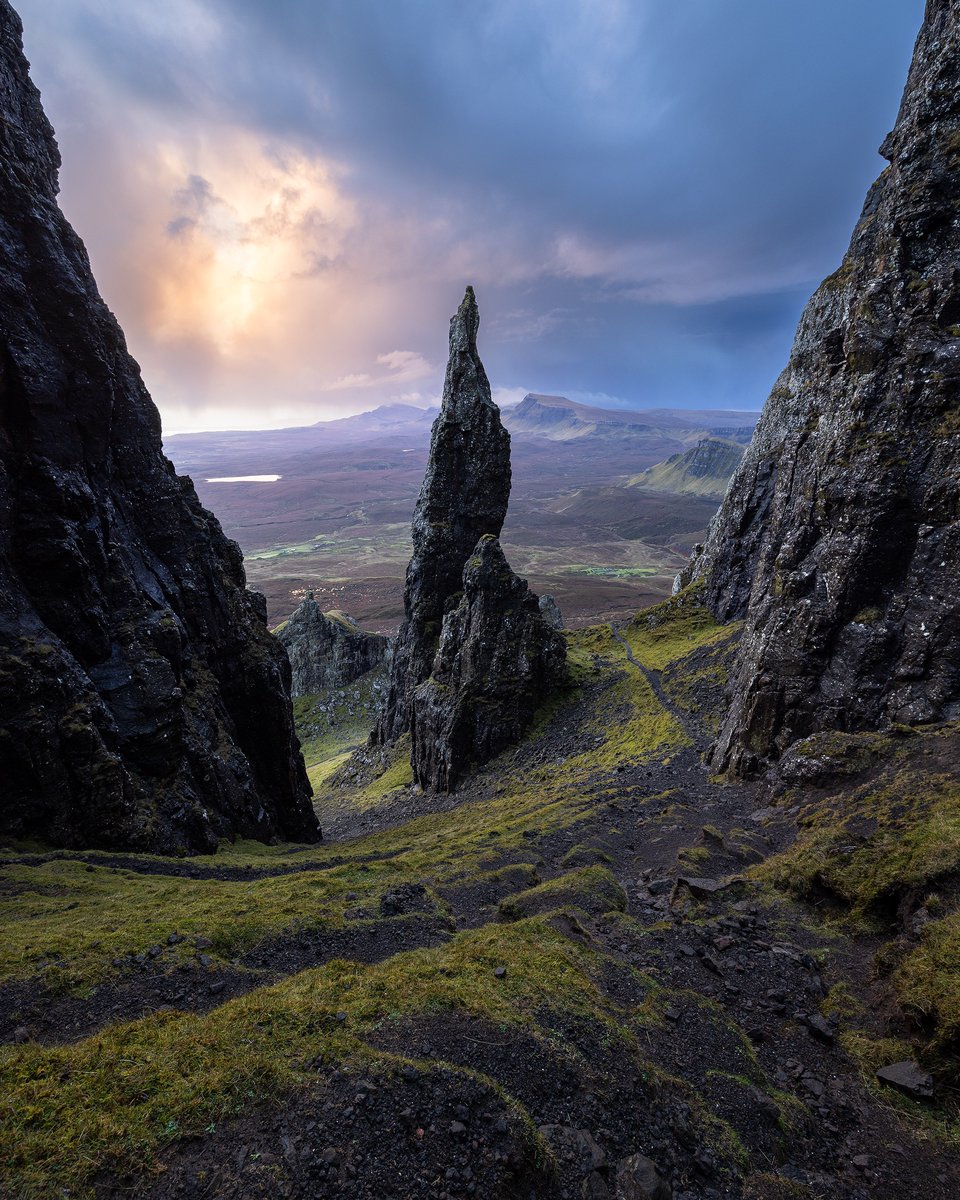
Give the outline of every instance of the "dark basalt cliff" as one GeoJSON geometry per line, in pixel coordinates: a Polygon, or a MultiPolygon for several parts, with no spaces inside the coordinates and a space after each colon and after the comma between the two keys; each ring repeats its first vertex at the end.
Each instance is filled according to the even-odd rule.
{"type": "Polygon", "coordinates": [[[22,53],[20,20],[5,0],[0,0],[0,246],[0,832],[58,843],[164,850],[210,850],[221,836],[316,838],[318,833],[289,701],[290,668],[285,653],[267,631],[263,599],[246,591],[241,554],[162,454],[159,418],[115,320],[98,295],[84,248],[57,207],[59,153],[22,53]]]}
{"type": "Polygon", "coordinates": [[[340,612],[324,613],[311,592],[283,625],[276,630],[276,636],[289,655],[292,673],[291,694],[295,697],[314,694],[345,686],[382,663],[389,652],[389,639],[385,636],[363,631],[351,618],[340,612]]]}
{"type": "Polygon", "coordinates": [[[960,6],[948,0],[929,0],[896,127],[880,151],[890,163],[871,190],[842,267],[819,287],[802,317],[790,360],[768,401],[754,439],[702,550],[684,577],[705,574],[709,604],[721,619],[745,618],[742,646],[731,689],[732,703],[714,751],[714,764],[753,773],[799,738],[824,728],[854,729],[892,722],[915,723],[960,716],[960,29],[960,6]]]}
{"type": "Polygon", "coordinates": [[[404,617],[397,639],[388,698],[375,740],[387,744],[411,729],[411,710],[415,688],[429,676],[445,612],[461,593],[463,567],[482,535],[499,536],[505,518],[511,485],[510,438],[501,421],[477,347],[479,315],[473,289],[468,287],[464,299],[450,323],[449,352],[441,409],[432,429],[429,462],[414,514],[412,526],[413,553],[405,576],[404,617]]]}
{"type": "Polygon", "coordinates": [[[565,640],[541,613],[539,600],[510,569],[497,540],[506,514],[511,482],[510,444],[477,351],[478,311],[472,287],[467,292],[450,326],[450,351],[441,409],[433,429],[428,466],[413,520],[413,555],[407,571],[404,621],[397,639],[388,698],[372,742],[386,745],[409,731],[414,777],[423,788],[449,792],[468,764],[484,762],[517,739],[529,725],[538,702],[565,678],[565,640]]]}
{"type": "Polygon", "coordinates": [[[562,634],[542,617],[538,598],[509,566],[496,537],[483,536],[463,569],[461,601],[446,617],[430,677],[415,692],[412,760],[416,782],[434,791],[451,791],[466,765],[485,762],[518,740],[529,726],[539,701],[562,685],[566,676],[566,645],[562,634]]]}

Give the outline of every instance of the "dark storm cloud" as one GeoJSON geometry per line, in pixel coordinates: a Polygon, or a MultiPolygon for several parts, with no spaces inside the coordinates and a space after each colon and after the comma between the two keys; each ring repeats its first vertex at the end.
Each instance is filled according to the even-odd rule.
{"type": "MultiPolygon", "coordinates": [[[[340,165],[339,187],[373,214],[361,232],[372,242],[377,214],[402,217],[424,234],[416,246],[425,279],[450,279],[458,247],[480,270],[488,359],[504,384],[606,394],[627,401],[759,404],[785,357],[800,308],[812,285],[838,262],[867,186],[882,166],[875,149],[894,120],[923,0],[485,0],[464,6],[440,0],[177,0],[144,18],[140,6],[58,0],[74,53],[86,55],[118,95],[191,120],[197,113],[232,122],[340,165]]],[[[308,250],[302,272],[324,271],[330,255],[308,250]]],[[[182,203],[170,229],[185,230],[193,213],[182,203]]],[[[413,348],[436,358],[426,340],[413,348]]],[[[437,312],[456,298],[443,294],[437,312]]]]}

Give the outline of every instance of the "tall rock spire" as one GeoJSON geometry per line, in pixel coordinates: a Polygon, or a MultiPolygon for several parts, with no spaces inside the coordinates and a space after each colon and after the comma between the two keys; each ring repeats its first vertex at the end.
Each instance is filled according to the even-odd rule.
{"type": "Polygon", "coordinates": [[[702,549],[685,576],[705,575],[708,603],[720,618],[746,620],[731,687],[731,705],[714,751],[715,765],[753,774],[797,739],[821,729],[855,729],[891,722],[921,722],[960,716],[960,161],[960,6],[953,0],[929,0],[896,126],[880,150],[890,163],[871,190],[843,264],[815,293],[802,317],[789,362],[770,395],[755,436],[702,549]]]}
{"type": "Polygon", "coordinates": [[[523,735],[539,702],[566,679],[566,640],[541,615],[538,599],[511,570],[497,541],[506,515],[511,483],[509,435],[502,425],[476,345],[479,315],[473,290],[470,286],[450,326],[450,350],[441,409],[433,428],[428,466],[413,519],[413,553],[406,576],[405,615],[396,644],[389,696],[373,742],[391,743],[404,733],[411,733],[411,761],[416,782],[431,790],[450,791],[468,765],[484,762],[523,735]]]}
{"type": "Polygon", "coordinates": [[[429,461],[412,522],[413,553],[406,574],[403,622],[396,642],[389,694],[374,740],[388,744],[410,729],[414,689],[429,676],[440,635],[443,616],[460,598],[464,565],[482,535],[499,536],[506,515],[511,483],[509,432],[503,427],[477,347],[479,313],[473,288],[467,287],[464,298],[450,322],[449,351],[441,408],[432,430],[429,461]]]}
{"type": "Polygon", "coordinates": [[[56,205],[59,153],[23,56],[20,20],[6,0],[0,2],[0,472],[0,833],[59,843],[174,851],[213,849],[221,836],[316,838],[319,834],[293,724],[287,656],[267,631],[264,599],[247,592],[240,552],[162,453],[159,418],[115,320],[99,296],[83,246],[56,205]]]}

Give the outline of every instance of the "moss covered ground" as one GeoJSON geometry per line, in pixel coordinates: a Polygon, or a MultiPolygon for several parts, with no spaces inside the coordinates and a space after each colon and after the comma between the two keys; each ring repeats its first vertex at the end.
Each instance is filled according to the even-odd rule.
{"type": "MultiPolygon", "coordinates": [[[[754,868],[756,876],[817,906],[832,922],[882,938],[874,969],[888,984],[887,991],[912,1019],[914,1048],[931,1068],[953,1081],[960,1075],[960,722],[918,731],[818,735],[794,751],[819,762],[828,782],[815,794],[792,793],[786,798],[801,800],[797,837],[793,845],[754,868]]],[[[854,1048],[870,1060],[870,1039],[859,1039],[854,1048]]]]}
{"type": "MultiPolygon", "coordinates": [[[[574,686],[541,712],[526,742],[471,776],[457,796],[432,807],[413,789],[403,753],[338,800],[359,818],[380,822],[373,832],[315,846],[234,844],[209,857],[185,860],[9,847],[0,868],[0,991],[27,1032],[0,1049],[0,1191],[25,1199],[119,1195],[129,1178],[158,1180],[192,1144],[216,1148],[222,1132],[250,1113],[295,1111],[338,1078],[387,1080],[436,1066],[492,1085],[526,1126],[542,1160],[578,1191],[582,1182],[533,1128],[550,1122],[596,1129],[612,1155],[638,1149],[662,1155],[677,1187],[712,1184],[734,1197],[765,1174],[797,1141],[806,1108],[776,1077],[779,1059],[747,1029],[779,1020],[765,996],[793,971],[800,989],[810,977],[799,948],[778,959],[770,944],[810,936],[762,899],[771,886],[811,898],[829,887],[857,919],[874,920],[903,889],[942,889],[952,870],[956,792],[935,754],[925,776],[898,755],[923,738],[900,740],[889,752],[889,773],[863,782],[856,802],[826,793],[807,811],[796,847],[758,867],[763,889],[731,891],[722,908],[687,896],[678,907],[661,888],[647,893],[639,880],[665,872],[729,875],[762,840],[746,817],[754,801],[705,782],[687,731],[608,626],[568,634],[574,686]],[[224,1003],[154,1000],[118,1019],[114,1002],[128,989],[160,988],[190,972],[202,982],[230,976],[241,993],[224,1003]],[[97,1032],[65,1043],[55,1030],[32,1036],[29,994],[45,1003],[106,1004],[97,1032]],[[894,794],[922,781],[926,799],[910,820],[894,794]],[[891,858],[889,867],[870,862],[870,838],[891,858]]],[[[631,654],[692,714],[708,672],[713,692],[732,633],[714,625],[693,591],[644,614],[624,632],[631,654]]],[[[955,921],[946,899],[942,913],[931,900],[926,928],[890,970],[902,1004],[932,1029],[928,1045],[952,1054],[957,1004],[955,921]]],[[[328,798],[330,764],[345,752],[308,697],[298,706],[301,729],[328,798]]],[[[855,1017],[838,990],[833,996],[852,1055],[863,1063],[878,1043],[856,1045],[855,1017]]],[[[319,1196],[345,1193],[312,1180],[319,1196]]]]}

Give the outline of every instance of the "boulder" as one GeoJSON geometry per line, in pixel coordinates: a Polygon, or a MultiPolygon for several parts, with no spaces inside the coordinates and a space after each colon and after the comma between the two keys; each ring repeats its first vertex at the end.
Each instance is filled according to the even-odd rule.
{"type": "Polygon", "coordinates": [[[292,674],[292,695],[296,697],[315,694],[346,686],[384,662],[389,653],[390,643],[388,637],[363,631],[352,618],[338,611],[323,612],[310,592],[287,621],[274,632],[290,658],[292,674]]]}

